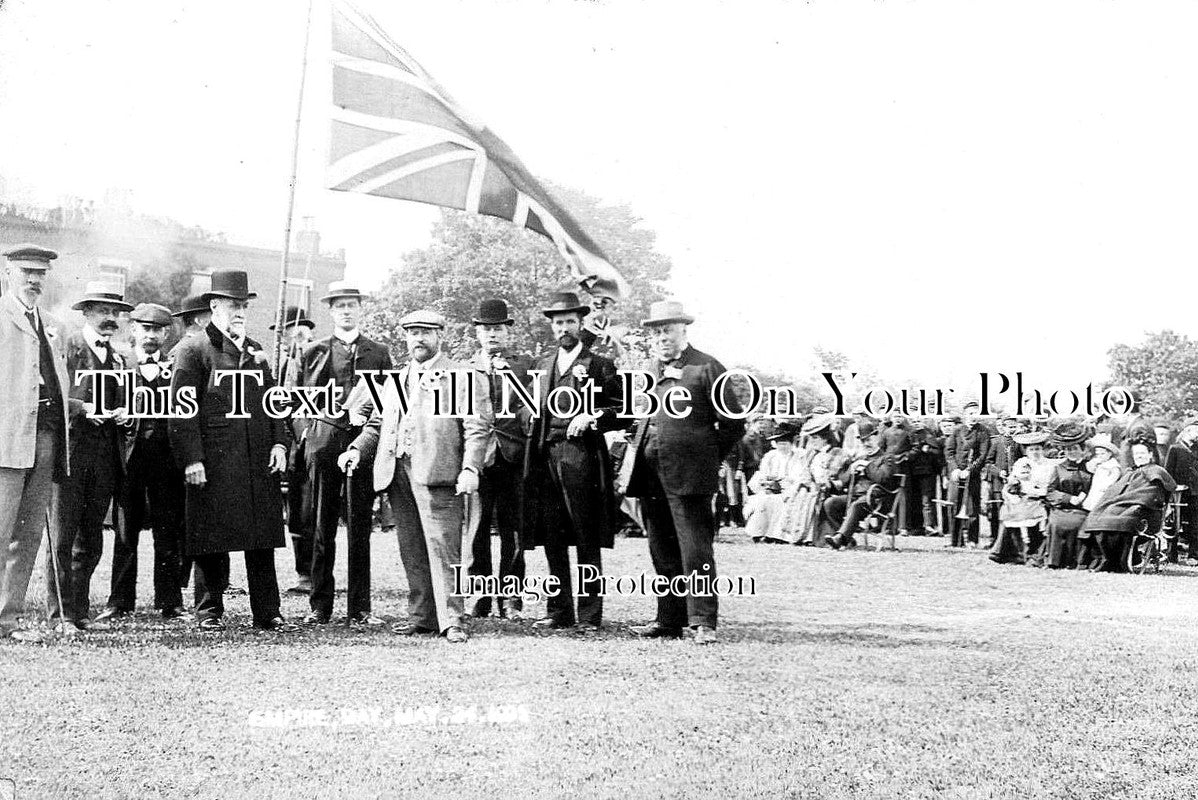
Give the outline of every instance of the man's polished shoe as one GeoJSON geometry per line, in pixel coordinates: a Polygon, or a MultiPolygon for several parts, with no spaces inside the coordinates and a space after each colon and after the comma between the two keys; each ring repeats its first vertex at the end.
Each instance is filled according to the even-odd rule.
{"type": "Polygon", "coordinates": [[[572,627],[573,623],[562,622],[555,618],[551,617],[546,617],[536,620],[533,624],[534,629],[547,630],[552,630],[572,627]]]}
{"type": "Polygon", "coordinates": [[[444,636],[447,642],[452,643],[464,643],[468,641],[468,636],[464,629],[458,626],[450,626],[445,632],[444,636]]]}
{"type": "Polygon", "coordinates": [[[40,630],[26,629],[16,629],[8,633],[6,638],[19,642],[26,643],[44,643],[48,638],[46,633],[40,630]]]}
{"type": "Polygon", "coordinates": [[[280,616],[276,616],[260,623],[255,622],[254,627],[259,630],[270,631],[280,633],[290,633],[298,630],[298,626],[292,623],[287,622],[280,616]]]}
{"type": "Polygon", "coordinates": [[[630,627],[630,630],[636,637],[654,639],[654,638],[679,639],[683,637],[683,631],[681,627],[676,628],[665,626],[656,621],[646,625],[630,627]]]}
{"type": "Polygon", "coordinates": [[[332,616],[325,614],[313,612],[306,615],[303,619],[303,624],[314,625],[322,625],[329,624],[332,616]]]}
{"type": "Polygon", "coordinates": [[[224,631],[226,627],[225,623],[220,618],[206,618],[201,620],[197,624],[197,628],[202,632],[217,632],[224,631]]]}
{"type": "Polygon", "coordinates": [[[695,628],[694,632],[693,643],[696,645],[707,645],[716,643],[718,640],[715,629],[707,626],[701,625],[695,628]]]}
{"type": "Polygon", "coordinates": [[[351,617],[347,617],[347,624],[353,628],[364,628],[381,626],[385,624],[384,620],[367,612],[362,612],[351,617]]]}
{"type": "Polygon", "coordinates": [[[111,607],[107,607],[95,617],[95,621],[99,622],[107,620],[114,620],[128,617],[133,615],[131,611],[111,607]]]}
{"type": "Polygon", "coordinates": [[[404,636],[429,635],[434,635],[438,633],[437,631],[414,623],[404,622],[396,622],[391,625],[391,630],[394,634],[404,636]]]}
{"type": "Polygon", "coordinates": [[[599,625],[591,623],[579,623],[574,626],[575,630],[581,633],[597,633],[600,629],[599,625]]]}
{"type": "Polygon", "coordinates": [[[163,608],[161,614],[164,619],[186,619],[190,618],[190,614],[181,606],[163,608]]]}
{"type": "Polygon", "coordinates": [[[295,585],[285,590],[286,595],[307,596],[311,594],[312,586],[311,578],[301,576],[295,585]]]}

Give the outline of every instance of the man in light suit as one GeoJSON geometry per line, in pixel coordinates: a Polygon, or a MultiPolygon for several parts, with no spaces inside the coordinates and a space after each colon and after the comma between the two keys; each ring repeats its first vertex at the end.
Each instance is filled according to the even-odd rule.
{"type": "Polygon", "coordinates": [[[455,362],[439,351],[445,319],[434,311],[414,311],[401,320],[411,360],[398,376],[406,398],[405,412],[395,381],[388,380],[382,396],[382,409],[375,409],[364,429],[337,462],[347,474],[373,458],[374,490],[388,490],[396,521],[398,542],[409,586],[409,623],[392,626],[395,632],[405,635],[441,633],[451,644],[468,641],[462,624],[464,597],[456,594],[453,567],[462,564],[463,494],[476,493],[488,446],[492,414],[484,383],[475,380],[471,396],[470,367],[455,362]],[[434,416],[437,396],[447,406],[452,395],[458,405],[459,417],[446,416],[451,409],[444,407],[434,416]],[[456,392],[451,388],[450,372],[458,372],[456,392]],[[474,413],[467,413],[471,399],[474,413]]]}
{"type": "Polygon", "coordinates": [[[76,386],[75,377],[84,371],[122,372],[125,368],[124,358],[113,350],[110,339],[119,329],[119,315],[134,308],[117,292],[102,282],[88,282],[84,296],[71,307],[83,313],[83,329],[67,338],[66,349],[67,365],[71,472],[52,493],[50,521],[50,546],[56,549],[56,558],[47,561],[47,587],[58,579],[62,592],[61,606],[55,593],[48,596],[49,617],[82,631],[90,627],[90,582],[103,550],[103,522],[123,483],[125,440],[133,422],[123,407],[123,391],[116,377],[94,382],[85,378],[76,386]]]}
{"type": "MultiPolygon", "coordinates": [[[[744,431],[744,420],[728,415],[741,412],[731,386],[725,381],[720,405],[713,402],[714,384],[726,370],[718,360],[688,345],[687,328],[694,320],[677,301],[652,303],[650,317],[641,323],[649,332],[655,358],[646,368],[655,376],[658,396],[680,386],[688,390],[691,402],[678,405],[689,412],[681,419],[666,413],[664,402],[655,416],[639,421],[636,437],[626,457],[628,495],[643,498],[650,554],[657,574],[669,579],[688,574],[715,580],[713,498],[717,489],[719,464],[739,441],[744,431]]],[[[693,592],[659,596],[656,621],[633,629],[634,634],[647,638],[679,638],[686,625],[694,630],[694,642],[701,645],[716,642],[718,602],[716,595],[693,592]]]]}
{"type": "Polygon", "coordinates": [[[41,545],[53,483],[67,474],[67,373],[59,321],[37,308],[43,283],[56,252],[32,245],[23,245],[5,252],[7,287],[0,301],[0,373],[6,377],[0,384],[0,456],[0,636],[23,642],[38,642],[44,638],[40,632],[17,627],[37,553],[41,545]]]}

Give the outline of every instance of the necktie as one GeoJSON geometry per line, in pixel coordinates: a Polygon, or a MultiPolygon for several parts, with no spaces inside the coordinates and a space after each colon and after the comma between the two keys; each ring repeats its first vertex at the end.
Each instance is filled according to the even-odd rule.
{"type": "MultiPolygon", "coordinates": [[[[44,335],[38,324],[34,313],[31,309],[24,312],[31,326],[37,334],[40,340],[44,335]]],[[[45,386],[45,379],[39,372],[39,388],[45,386]]]]}

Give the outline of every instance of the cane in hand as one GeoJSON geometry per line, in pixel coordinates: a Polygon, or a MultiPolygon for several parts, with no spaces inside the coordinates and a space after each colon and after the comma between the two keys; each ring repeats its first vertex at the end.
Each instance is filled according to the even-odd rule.
{"type": "Polygon", "coordinates": [[[51,532],[49,510],[45,510],[45,519],[47,538],[47,542],[51,564],[57,601],[60,617],[61,633],[67,635],[67,622],[64,614],[65,610],[60,582],[60,574],[57,550],[54,538],[51,532]]]}

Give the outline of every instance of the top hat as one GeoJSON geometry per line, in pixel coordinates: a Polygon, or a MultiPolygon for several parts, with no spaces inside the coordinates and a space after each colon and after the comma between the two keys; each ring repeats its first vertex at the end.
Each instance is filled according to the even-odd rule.
{"type": "Polygon", "coordinates": [[[329,283],[328,293],[320,301],[331,304],[333,300],[344,297],[362,300],[369,297],[350,281],[342,280],[329,283]]]}
{"type": "Polygon", "coordinates": [[[248,277],[246,271],[228,269],[212,271],[210,289],[203,295],[205,299],[218,298],[225,298],[243,301],[257,297],[256,293],[248,291],[248,277]]]}
{"type": "Polygon", "coordinates": [[[173,324],[172,315],[167,307],[155,303],[140,303],[130,314],[131,320],[142,324],[163,327],[169,327],[173,324]]]}
{"type": "Polygon", "coordinates": [[[432,310],[422,309],[410,313],[401,319],[399,323],[400,327],[404,329],[416,328],[433,329],[443,330],[446,322],[444,316],[437,312],[432,310]]]}
{"type": "MultiPolygon", "coordinates": [[[[284,329],[294,326],[303,326],[311,330],[315,328],[316,324],[308,317],[306,312],[302,307],[293,305],[287,307],[285,312],[283,325],[284,329]]],[[[276,324],[272,324],[267,328],[273,332],[276,328],[276,324]]]]}
{"type": "Polygon", "coordinates": [[[514,325],[514,320],[510,315],[506,300],[494,298],[480,301],[477,316],[472,318],[472,325],[514,325]]]}
{"type": "Polygon", "coordinates": [[[73,310],[82,310],[87,305],[93,303],[105,303],[115,306],[124,311],[131,311],[135,307],[124,301],[123,293],[111,290],[114,288],[102,281],[92,281],[87,283],[84,295],[71,306],[73,310]]]}
{"type": "Polygon", "coordinates": [[[22,244],[2,253],[10,262],[25,262],[21,265],[27,269],[34,269],[49,270],[50,262],[59,256],[55,251],[32,244],[22,244]]]}
{"type": "Polygon", "coordinates": [[[685,312],[681,303],[677,301],[666,300],[652,303],[650,307],[649,318],[642,320],[642,327],[680,322],[686,324],[694,323],[694,317],[685,312]]]}
{"type": "Polygon", "coordinates": [[[557,314],[564,313],[576,312],[583,316],[591,312],[590,306],[580,302],[576,292],[556,292],[549,295],[549,305],[541,310],[546,317],[551,317],[557,314]]]}
{"type": "Polygon", "coordinates": [[[208,312],[210,309],[206,296],[202,295],[189,295],[182,300],[181,307],[178,311],[173,312],[172,317],[185,317],[189,315],[208,312]]]}

